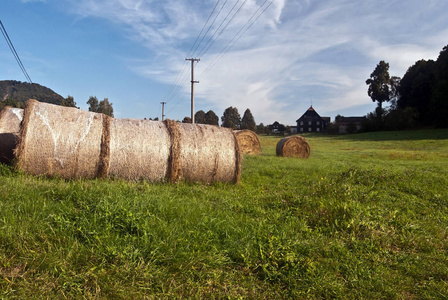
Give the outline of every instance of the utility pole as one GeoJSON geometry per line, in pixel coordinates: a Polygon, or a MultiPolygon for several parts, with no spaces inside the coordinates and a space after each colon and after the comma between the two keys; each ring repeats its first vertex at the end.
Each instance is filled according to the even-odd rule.
{"type": "Polygon", "coordinates": [[[191,121],[193,125],[195,123],[194,114],[194,83],[199,83],[199,81],[194,81],[194,63],[195,61],[198,62],[201,60],[197,58],[188,58],[184,59],[187,60],[191,61],[191,121]]]}
{"type": "Polygon", "coordinates": [[[162,106],[162,121],[164,121],[165,113],[164,114],[164,109],[166,102],[161,102],[162,106]]]}

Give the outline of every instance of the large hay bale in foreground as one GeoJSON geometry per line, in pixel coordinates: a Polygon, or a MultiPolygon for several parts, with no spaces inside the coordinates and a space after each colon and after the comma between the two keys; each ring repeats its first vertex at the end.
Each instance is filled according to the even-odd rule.
{"type": "Polygon", "coordinates": [[[121,178],[131,180],[137,180],[144,179],[152,181],[163,181],[167,176],[171,142],[169,134],[163,122],[127,119],[111,119],[110,128],[110,155],[108,172],[108,176],[121,178]]]}
{"type": "Polygon", "coordinates": [[[102,147],[103,123],[108,120],[104,115],[73,108],[54,105],[46,103],[41,103],[35,100],[29,100],[26,105],[18,145],[16,152],[18,168],[30,174],[56,176],[64,178],[92,178],[104,175],[104,164],[100,160],[108,155],[100,152],[108,147],[102,147]]]}
{"type": "Polygon", "coordinates": [[[241,171],[241,157],[236,137],[231,129],[211,125],[180,123],[172,124],[178,127],[176,130],[179,137],[179,148],[176,152],[180,155],[174,158],[174,163],[177,159],[181,171],[177,173],[178,179],[183,178],[188,181],[209,183],[214,182],[231,182],[238,183],[241,171]]]}
{"type": "Polygon", "coordinates": [[[169,120],[161,122],[125,119],[114,119],[101,114],[29,100],[25,109],[18,145],[16,151],[18,168],[30,174],[56,176],[64,178],[76,178],[111,177],[135,180],[144,179],[152,181],[164,181],[176,182],[182,179],[188,181],[209,183],[218,181],[225,182],[238,182],[241,170],[241,158],[236,137],[230,129],[207,125],[182,124],[169,120]]]}
{"type": "Polygon", "coordinates": [[[310,155],[310,147],[306,139],[300,136],[294,136],[286,138],[281,140],[277,143],[276,150],[277,156],[287,157],[308,158],[310,155]]]}
{"type": "Polygon", "coordinates": [[[247,130],[238,130],[234,131],[236,135],[240,151],[243,154],[255,155],[259,155],[261,151],[261,146],[260,141],[258,136],[255,132],[245,129],[247,130]]]}
{"type": "Polygon", "coordinates": [[[0,163],[10,164],[14,158],[14,150],[17,146],[18,136],[20,131],[20,127],[23,117],[23,109],[15,108],[6,106],[0,113],[0,163]]]}

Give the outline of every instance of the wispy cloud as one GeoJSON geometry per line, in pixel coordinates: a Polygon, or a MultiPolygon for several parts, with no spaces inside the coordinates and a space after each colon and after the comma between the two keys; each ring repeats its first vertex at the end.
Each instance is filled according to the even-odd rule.
{"type": "MultiPolygon", "coordinates": [[[[384,0],[355,2],[350,0],[317,1],[283,0],[273,1],[269,8],[223,57],[222,52],[235,35],[264,1],[248,0],[239,13],[203,56],[196,69],[201,81],[197,88],[198,103],[206,110],[212,109],[219,113],[229,106],[235,106],[242,111],[249,107],[258,121],[268,123],[278,119],[291,125],[312,102],[320,114],[344,114],[344,110],[360,106],[370,101],[366,93],[365,81],[380,59],[390,62],[392,75],[402,76],[408,67],[420,59],[435,58],[448,39],[447,18],[439,12],[448,11],[448,2],[433,0],[423,2],[419,0],[399,1],[384,0]],[[217,63],[211,70],[210,63],[217,63]]],[[[174,82],[179,70],[186,67],[184,58],[216,2],[211,0],[197,2],[177,0],[154,1],[134,0],[68,0],[73,14],[83,18],[102,18],[121,26],[133,41],[149,49],[148,57],[129,58],[130,68],[145,77],[167,84],[174,82]]],[[[181,90],[186,94],[189,88],[187,83],[181,90]]],[[[221,19],[214,24],[216,29],[221,19]]],[[[223,11],[231,9],[229,4],[223,11]]]]}

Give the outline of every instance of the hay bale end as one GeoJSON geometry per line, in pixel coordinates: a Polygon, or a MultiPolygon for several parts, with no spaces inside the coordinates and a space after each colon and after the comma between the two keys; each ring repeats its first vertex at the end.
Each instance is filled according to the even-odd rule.
{"type": "Polygon", "coordinates": [[[18,138],[19,133],[24,111],[22,109],[6,106],[0,113],[0,163],[11,164],[15,157],[14,150],[17,146],[18,138]]]}
{"type": "Polygon", "coordinates": [[[245,129],[247,130],[239,130],[233,131],[236,135],[239,147],[241,154],[258,155],[261,153],[261,146],[260,141],[258,136],[255,132],[245,129]]]}
{"type": "Polygon", "coordinates": [[[310,147],[306,139],[300,136],[294,136],[286,138],[279,141],[276,147],[276,152],[277,156],[285,157],[308,158],[310,155],[310,147]]]}

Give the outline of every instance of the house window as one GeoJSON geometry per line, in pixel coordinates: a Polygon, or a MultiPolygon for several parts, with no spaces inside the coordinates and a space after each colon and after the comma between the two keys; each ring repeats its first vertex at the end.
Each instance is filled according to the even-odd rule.
{"type": "Polygon", "coordinates": [[[310,128],[309,126],[308,131],[311,132],[312,130],[311,126],[310,128]]]}
{"type": "Polygon", "coordinates": [[[317,120],[316,125],[320,125],[320,122],[318,121],[317,120]]]}
{"type": "Polygon", "coordinates": [[[302,133],[304,131],[303,127],[301,127],[300,130],[302,133]]]}
{"type": "Polygon", "coordinates": [[[312,121],[308,121],[308,125],[312,125],[312,121]]]}
{"type": "Polygon", "coordinates": [[[320,128],[317,128],[316,131],[319,132],[320,130],[320,128]]]}
{"type": "Polygon", "coordinates": [[[303,121],[300,121],[300,125],[303,125],[303,121]]]}

